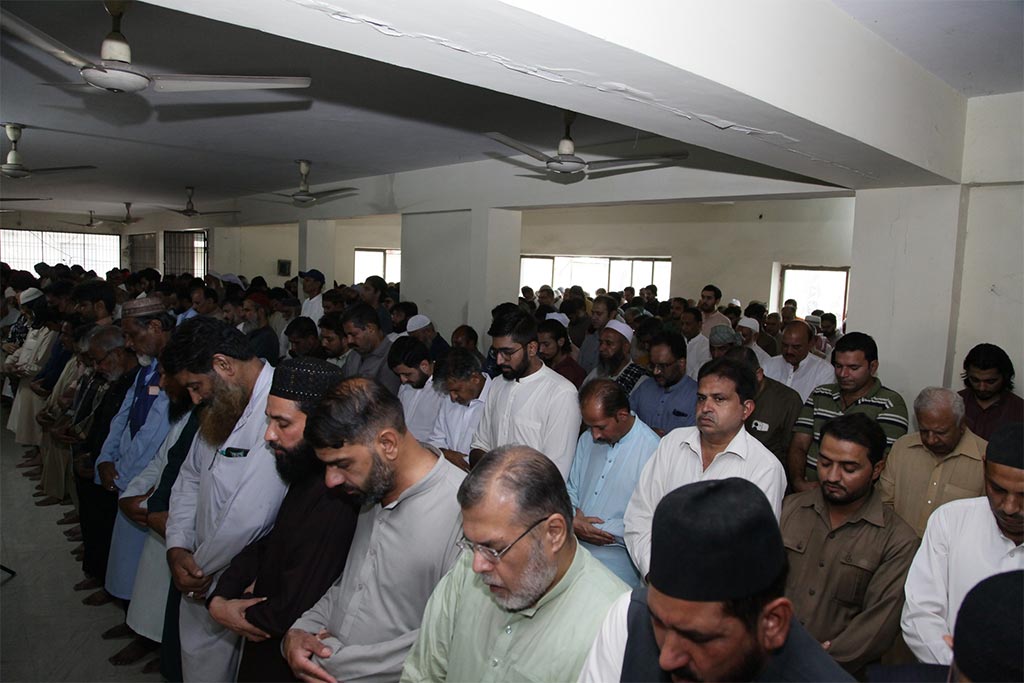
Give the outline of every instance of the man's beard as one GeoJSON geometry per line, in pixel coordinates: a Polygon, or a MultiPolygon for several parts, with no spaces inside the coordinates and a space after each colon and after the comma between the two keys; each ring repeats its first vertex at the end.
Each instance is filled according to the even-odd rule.
{"type": "Polygon", "coordinates": [[[395,473],[379,455],[375,450],[372,454],[372,467],[363,489],[345,487],[346,492],[353,496],[360,506],[378,504],[395,486],[395,473]]]}
{"type": "Polygon", "coordinates": [[[610,376],[618,370],[625,360],[625,356],[621,351],[606,359],[599,356],[598,363],[599,370],[606,376],[610,376]]]}
{"type": "Polygon", "coordinates": [[[286,449],[276,442],[268,442],[271,449],[275,451],[275,462],[277,470],[282,479],[289,484],[302,481],[312,476],[321,476],[324,469],[323,463],[316,457],[314,451],[308,447],[307,443],[303,440],[294,449],[286,449]]]}
{"type": "MultiPolygon", "coordinates": [[[[491,597],[503,609],[510,612],[517,612],[532,606],[545,594],[550,587],[557,573],[557,563],[553,562],[548,564],[540,541],[535,541],[532,546],[529,560],[521,574],[521,584],[518,590],[501,597],[491,592],[491,597]]],[[[482,573],[481,577],[484,583],[489,586],[496,586],[507,589],[502,583],[496,574],[482,573]]]]}
{"type": "MultiPolygon", "coordinates": [[[[753,681],[764,667],[766,656],[754,642],[753,647],[742,654],[742,658],[731,669],[716,676],[716,680],[724,682],[732,682],[753,681]]],[[[673,681],[701,681],[706,680],[699,677],[687,666],[669,672],[673,681]]]]}
{"type": "Polygon", "coordinates": [[[193,405],[187,393],[182,396],[173,397],[168,391],[168,414],[169,420],[172,424],[177,421],[188,413],[192,409],[193,405]]]}
{"type": "Polygon", "coordinates": [[[199,432],[204,440],[209,444],[216,446],[223,444],[228,438],[232,432],[236,423],[243,413],[249,401],[249,392],[240,387],[227,383],[215,373],[211,373],[213,380],[213,392],[203,413],[200,418],[199,432]]]}
{"type": "Polygon", "coordinates": [[[516,380],[520,379],[526,375],[526,372],[529,368],[529,358],[524,355],[522,362],[518,365],[500,365],[498,366],[504,379],[509,380],[516,380]]]}

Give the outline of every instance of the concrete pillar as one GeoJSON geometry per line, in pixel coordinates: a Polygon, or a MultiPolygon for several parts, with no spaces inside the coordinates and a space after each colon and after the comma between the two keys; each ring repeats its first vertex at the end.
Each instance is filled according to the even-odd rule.
{"type": "MultiPolygon", "coordinates": [[[[298,238],[299,244],[298,255],[298,267],[293,269],[293,276],[297,276],[299,271],[306,271],[312,269],[320,270],[326,277],[325,289],[332,287],[335,278],[336,226],[334,220],[322,220],[300,219],[298,223],[298,238]]],[[[300,281],[299,292],[300,299],[305,299],[302,289],[300,281]]]]}
{"type": "Polygon", "coordinates": [[[923,387],[931,385],[951,385],[953,378],[952,364],[958,318],[966,232],[967,190],[957,185],[859,191],[856,196],[847,331],[864,331],[876,339],[879,349],[879,375],[887,386],[900,392],[909,405],[923,387]]]}

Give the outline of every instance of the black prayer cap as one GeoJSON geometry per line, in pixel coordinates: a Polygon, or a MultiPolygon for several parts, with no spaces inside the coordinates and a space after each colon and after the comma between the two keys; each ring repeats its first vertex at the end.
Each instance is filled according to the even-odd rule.
{"type": "Polygon", "coordinates": [[[992,434],[987,446],[985,456],[988,462],[1009,466],[1018,469],[1024,469],[1024,423],[1017,422],[1002,425],[992,434]]]}
{"type": "Polygon", "coordinates": [[[979,583],[967,593],[957,615],[953,637],[955,664],[971,681],[1024,681],[1024,570],[1017,570],[989,577],[979,583]]]}
{"type": "Polygon", "coordinates": [[[750,481],[738,478],[696,482],[680,487],[663,497],[655,511],[652,528],[652,543],[649,581],[658,591],[674,598],[700,602],[718,602],[753,596],[765,590],[785,571],[787,561],[778,522],[764,493],[750,481]]]}
{"type": "Polygon", "coordinates": [[[339,384],[343,378],[341,370],[338,366],[315,358],[303,357],[287,359],[281,362],[275,369],[270,391],[270,395],[299,402],[319,400],[331,389],[339,384]]]}

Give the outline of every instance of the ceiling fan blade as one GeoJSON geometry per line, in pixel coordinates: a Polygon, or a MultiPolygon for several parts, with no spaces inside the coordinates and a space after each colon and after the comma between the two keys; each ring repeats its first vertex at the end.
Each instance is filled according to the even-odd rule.
{"type": "Polygon", "coordinates": [[[519,151],[539,161],[546,163],[554,159],[551,157],[529,146],[524,143],[497,132],[490,132],[485,134],[494,140],[519,151]]]}
{"type": "Polygon", "coordinates": [[[240,210],[230,210],[224,211],[199,212],[195,215],[202,216],[226,215],[229,214],[237,214],[243,212],[240,210]]]}
{"type": "Polygon", "coordinates": [[[313,193],[311,193],[315,199],[319,200],[334,194],[358,192],[358,188],[352,187],[346,187],[340,188],[313,193]]]}
{"type": "Polygon", "coordinates": [[[281,197],[289,199],[289,200],[292,199],[293,195],[291,194],[286,193],[270,192],[271,193],[266,193],[274,196],[281,197]]]}
{"type": "Polygon", "coordinates": [[[87,223],[81,223],[66,221],[58,221],[61,223],[77,226],[86,227],[91,227],[97,223],[94,223],[91,225],[87,223]]]}
{"type": "Polygon", "coordinates": [[[163,206],[158,207],[160,208],[169,211],[177,213],[181,215],[188,216],[190,212],[186,210],[182,210],[174,208],[163,206]]]}
{"type": "Polygon", "coordinates": [[[7,11],[0,10],[0,28],[27,43],[41,50],[66,64],[80,69],[87,66],[104,70],[81,55],[7,11]]]}
{"type": "Polygon", "coordinates": [[[55,167],[36,169],[31,169],[31,174],[35,175],[40,174],[55,173],[69,171],[96,169],[98,167],[91,165],[84,165],[80,166],[55,167]]]}
{"type": "Polygon", "coordinates": [[[0,202],[11,202],[34,201],[48,201],[53,199],[48,197],[47,198],[33,197],[34,198],[26,197],[0,197],[0,202]]]}
{"type": "Polygon", "coordinates": [[[670,163],[685,160],[689,155],[685,152],[680,154],[668,156],[667,155],[635,157],[627,158],[594,161],[587,163],[588,170],[600,170],[639,163],[658,162],[666,162],[670,163]]]}
{"type": "Polygon", "coordinates": [[[95,88],[87,83],[83,82],[57,83],[49,82],[38,83],[43,86],[58,88],[66,90],[80,91],[87,90],[94,90],[95,88]]]}
{"type": "Polygon", "coordinates": [[[294,88],[309,88],[312,79],[306,77],[242,76],[218,75],[159,74],[150,74],[154,90],[158,92],[189,92],[212,91],[248,90],[294,88]]]}

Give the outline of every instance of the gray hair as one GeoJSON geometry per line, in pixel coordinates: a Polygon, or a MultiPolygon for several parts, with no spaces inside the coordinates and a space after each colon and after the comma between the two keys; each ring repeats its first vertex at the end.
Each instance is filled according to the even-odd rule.
{"type": "Polygon", "coordinates": [[[96,328],[90,332],[86,339],[89,348],[96,347],[100,352],[108,353],[113,350],[125,348],[125,340],[121,329],[114,325],[104,325],[96,328]]]}
{"type": "Polygon", "coordinates": [[[933,386],[925,388],[919,393],[914,402],[913,407],[915,414],[942,407],[948,407],[955,416],[957,423],[961,423],[965,416],[965,406],[962,397],[950,389],[933,386]]]}
{"type": "Polygon", "coordinates": [[[519,522],[526,525],[556,513],[563,516],[568,527],[572,528],[573,508],[561,473],[549,458],[535,449],[522,445],[506,445],[493,450],[486,454],[471,471],[459,488],[457,499],[463,509],[471,508],[481,503],[489,492],[497,485],[514,497],[518,510],[516,516],[519,522]]]}

